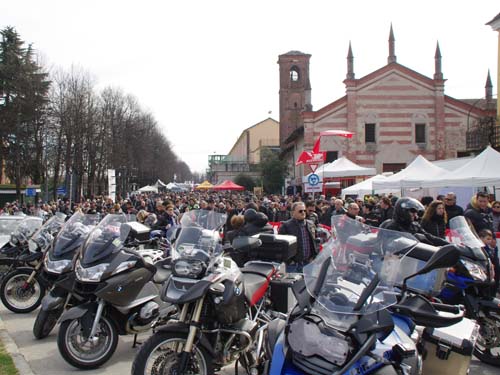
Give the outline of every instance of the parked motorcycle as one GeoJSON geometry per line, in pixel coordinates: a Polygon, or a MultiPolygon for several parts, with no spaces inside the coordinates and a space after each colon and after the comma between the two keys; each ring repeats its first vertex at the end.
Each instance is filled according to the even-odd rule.
{"type": "Polygon", "coordinates": [[[86,301],[64,312],[60,319],[60,326],[57,342],[60,353],[68,363],[78,368],[87,369],[97,368],[106,362],[113,354],[116,348],[119,335],[136,334],[149,330],[154,322],[159,319],[167,319],[173,308],[160,300],[158,287],[169,275],[169,270],[162,268],[170,259],[165,259],[154,264],[147,260],[137,251],[132,248],[127,248],[131,226],[126,224],[126,215],[108,214],[91,232],[82,247],[75,264],[75,274],[74,293],[85,297],[86,301]]]}
{"type": "MultiPolygon", "coordinates": [[[[172,274],[164,284],[161,297],[164,301],[177,305],[179,313],[176,319],[170,319],[165,325],[155,327],[155,332],[141,347],[134,360],[131,373],[135,375],[172,374],[190,374],[209,375],[223,367],[232,363],[239,364],[250,374],[261,373],[268,356],[263,345],[268,323],[273,317],[266,307],[266,303],[271,278],[278,272],[280,259],[275,259],[276,263],[268,261],[248,261],[241,270],[232,258],[222,248],[218,230],[226,223],[226,215],[212,211],[196,210],[187,212],[182,216],[180,232],[176,234],[172,249],[172,274]]],[[[262,244],[262,240],[256,237],[241,237],[233,241],[234,250],[241,255],[244,250],[248,252],[259,248],[262,244]]],[[[281,252],[276,251],[272,257],[280,256],[281,252]]]]}
{"type": "Polygon", "coordinates": [[[85,298],[73,292],[73,287],[75,279],[73,267],[75,256],[90,232],[96,225],[99,220],[99,215],[84,214],[80,212],[75,212],[65,224],[63,228],[57,236],[53,246],[46,253],[43,260],[42,278],[51,286],[50,292],[42,299],[41,306],[33,327],[33,333],[36,339],[47,337],[56,324],[63,311],[67,308],[81,303],[85,298]]]}
{"type": "MultiPolygon", "coordinates": [[[[28,313],[36,309],[40,304],[46,290],[47,284],[40,276],[43,255],[52,244],[55,236],[63,226],[67,215],[59,214],[54,216],[50,219],[34,233],[28,241],[29,254],[21,254],[14,258],[11,264],[12,271],[5,275],[0,286],[0,298],[6,308],[16,313],[28,313]]],[[[27,236],[25,232],[18,239],[19,243],[26,240],[27,236]]],[[[32,223],[35,218],[26,222],[32,223]]]]}
{"type": "Polygon", "coordinates": [[[298,303],[285,322],[277,320],[270,324],[267,344],[273,355],[269,371],[270,375],[333,374],[421,374],[421,359],[416,345],[410,337],[415,324],[394,316],[388,309],[392,307],[400,314],[429,327],[440,327],[455,324],[462,319],[464,313],[455,307],[433,303],[419,295],[407,292],[406,283],[408,279],[442,267],[453,265],[458,260],[458,251],[452,246],[444,248],[421,269],[411,275],[406,272],[414,263],[406,264],[409,252],[404,250],[414,248],[418,241],[410,235],[381,229],[376,233],[369,227],[345,217],[337,217],[332,220],[335,236],[312,263],[304,267],[304,280],[293,287],[298,303]],[[398,286],[403,288],[403,295],[398,286]]]}
{"type": "Polygon", "coordinates": [[[17,267],[20,262],[19,257],[29,253],[28,245],[28,241],[35,232],[42,226],[43,222],[42,218],[27,216],[8,216],[6,220],[2,217],[6,230],[11,228],[14,230],[9,233],[9,239],[0,249],[0,280],[7,274],[17,267]]]}

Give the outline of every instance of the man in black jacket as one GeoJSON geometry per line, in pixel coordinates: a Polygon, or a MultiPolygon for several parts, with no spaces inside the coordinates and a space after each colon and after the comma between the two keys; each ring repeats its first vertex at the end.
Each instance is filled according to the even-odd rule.
{"type": "Polygon", "coordinates": [[[444,199],[445,208],[447,216],[447,220],[448,222],[454,217],[459,216],[463,216],[464,212],[463,208],[456,204],[457,198],[455,193],[451,192],[447,193],[444,199]]]}
{"type": "Polygon", "coordinates": [[[311,261],[317,255],[318,251],[316,240],[316,231],[314,223],[306,219],[306,210],[304,202],[295,202],[292,206],[292,218],[282,223],[279,230],[279,234],[292,235],[296,236],[297,240],[297,253],[292,262],[287,268],[287,272],[302,272],[303,266],[311,261]]]}
{"type": "Polygon", "coordinates": [[[478,192],[475,197],[476,199],[471,202],[471,206],[465,211],[464,215],[472,224],[477,234],[483,229],[487,229],[493,232],[493,222],[492,211],[489,205],[489,201],[488,194],[483,192],[478,192]]]}

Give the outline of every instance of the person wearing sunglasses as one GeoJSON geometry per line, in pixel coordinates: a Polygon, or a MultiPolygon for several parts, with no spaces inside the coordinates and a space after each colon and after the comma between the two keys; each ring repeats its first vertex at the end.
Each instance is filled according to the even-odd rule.
{"type": "Polygon", "coordinates": [[[381,224],[381,228],[410,233],[416,237],[419,241],[437,246],[442,246],[448,244],[448,242],[440,238],[429,233],[423,229],[418,221],[419,215],[424,212],[425,208],[419,201],[413,198],[403,197],[398,199],[395,205],[394,210],[393,218],[385,221],[381,224]]]}
{"type": "Polygon", "coordinates": [[[306,218],[307,214],[306,207],[303,202],[293,202],[291,212],[292,218],[282,223],[279,230],[279,234],[292,235],[297,237],[297,253],[290,264],[287,265],[287,272],[302,272],[303,266],[310,262],[318,254],[318,246],[316,240],[316,229],[314,223],[306,218]]]}
{"type": "Polygon", "coordinates": [[[500,201],[493,201],[492,204],[492,212],[493,224],[493,228],[495,232],[500,232],[500,201]]]}

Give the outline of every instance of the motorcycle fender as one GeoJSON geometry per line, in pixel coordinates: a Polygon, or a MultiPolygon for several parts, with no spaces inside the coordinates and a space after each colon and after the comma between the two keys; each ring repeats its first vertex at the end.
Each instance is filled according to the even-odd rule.
{"type": "MultiPolygon", "coordinates": [[[[61,323],[67,320],[71,320],[80,319],[86,315],[92,316],[96,313],[97,307],[97,302],[88,302],[74,307],[64,312],[61,317],[60,320],[61,323]]],[[[82,319],[82,321],[92,320],[90,319],[82,319]]]]}
{"type": "MultiPolygon", "coordinates": [[[[157,331],[168,332],[180,332],[188,334],[189,332],[189,325],[182,323],[170,322],[165,325],[157,329],[157,331]]],[[[204,336],[199,330],[197,339],[201,346],[213,357],[218,357],[212,346],[205,335],[204,336]]]]}
{"type": "Polygon", "coordinates": [[[271,365],[269,375],[281,375],[285,364],[286,355],[285,350],[284,344],[285,338],[284,332],[281,332],[280,336],[279,336],[274,348],[271,360],[271,365]]]}
{"type": "Polygon", "coordinates": [[[55,310],[63,307],[65,300],[65,298],[54,296],[51,294],[47,294],[42,300],[41,305],[41,309],[45,311],[55,310]]]}
{"type": "Polygon", "coordinates": [[[488,311],[492,311],[498,313],[500,313],[500,299],[496,298],[494,298],[490,300],[479,300],[479,305],[483,308],[487,309],[488,311]]]}

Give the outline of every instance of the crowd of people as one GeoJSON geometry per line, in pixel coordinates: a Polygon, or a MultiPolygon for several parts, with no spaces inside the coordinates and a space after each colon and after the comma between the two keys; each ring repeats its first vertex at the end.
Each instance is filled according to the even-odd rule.
{"type": "Polygon", "coordinates": [[[139,221],[157,231],[165,232],[171,227],[178,225],[180,216],[186,211],[198,209],[213,210],[227,214],[227,221],[224,227],[224,237],[227,242],[238,236],[255,234],[261,232],[273,233],[273,228],[268,222],[280,223],[279,233],[296,235],[299,250],[291,265],[300,268],[314,258],[318,251],[316,230],[320,224],[330,226],[332,216],[343,215],[375,227],[381,226],[390,229],[403,231],[418,235],[424,235],[420,239],[436,245],[446,244],[446,230],[450,220],[454,217],[463,215],[484,243],[500,272],[495,232],[500,232],[500,202],[492,199],[485,192],[479,192],[473,196],[466,207],[460,207],[457,203],[457,197],[453,192],[437,197],[423,197],[418,201],[411,198],[400,199],[396,196],[368,196],[344,200],[334,196],[327,199],[323,194],[318,197],[297,195],[293,196],[274,195],[256,196],[248,192],[241,193],[227,192],[194,191],[192,192],[134,193],[125,198],[118,197],[116,201],[103,197],[84,199],[80,202],[71,202],[66,199],[50,202],[40,201],[36,204],[6,203],[2,210],[2,214],[15,214],[21,212],[28,215],[39,214],[52,215],[59,211],[69,215],[77,210],[92,214],[124,213],[133,216],[139,221]]]}

